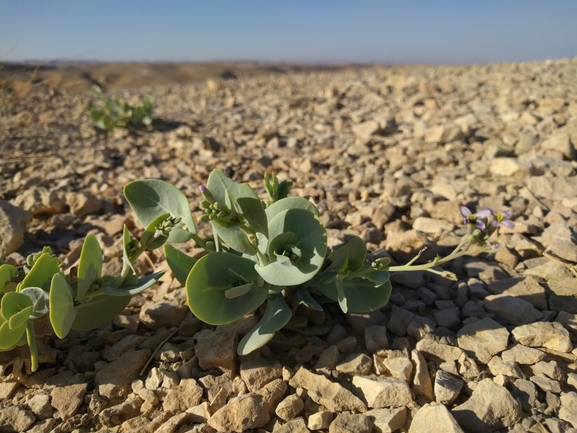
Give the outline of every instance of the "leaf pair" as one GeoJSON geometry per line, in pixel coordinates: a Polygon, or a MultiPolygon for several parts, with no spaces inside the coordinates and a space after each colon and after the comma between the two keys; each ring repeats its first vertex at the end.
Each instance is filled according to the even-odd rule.
{"type": "Polygon", "coordinates": [[[375,270],[365,263],[367,251],[365,243],[358,237],[354,236],[343,245],[334,249],[328,258],[329,264],[319,277],[319,283],[312,286],[329,298],[338,302],[343,312],[365,312],[379,309],[387,303],[392,290],[388,271],[375,270]]]}
{"type": "Polygon", "coordinates": [[[167,182],[155,179],[147,179],[129,183],[124,188],[124,193],[129,203],[143,227],[149,230],[152,223],[158,222],[161,217],[169,215],[173,217],[180,217],[185,227],[178,225],[171,230],[165,242],[175,242],[173,243],[185,242],[191,239],[196,232],[196,226],[192,217],[188,200],[180,190],[167,182]]]}

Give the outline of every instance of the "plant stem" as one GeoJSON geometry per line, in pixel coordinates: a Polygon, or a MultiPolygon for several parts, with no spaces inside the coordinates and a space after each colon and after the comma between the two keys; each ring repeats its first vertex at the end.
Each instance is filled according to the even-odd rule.
{"type": "MultiPolygon", "coordinates": [[[[467,240],[463,240],[455,250],[450,254],[442,258],[437,257],[431,262],[419,265],[413,265],[415,258],[404,265],[394,266],[387,267],[389,272],[416,271],[427,271],[439,274],[444,274],[441,272],[433,269],[434,267],[439,266],[457,258],[467,255],[471,255],[473,256],[487,250],[488,247],[481,246],[471,252],[469,248],[465,250],[461,250],[462,246],[467,244],[467,240]]],[[[419,257],[423,250],[418,253],[417,258],[419,257]]]]}
{"type": "Polygon", "coordinates": [[[30,351],[31,357],[31,371],[34,372],[38,369],[38,352],[36,340],[35,336],[34,325],[33,321],[29,321],[27,327],[26,331],[27,341],[30,351]]]}
{"type": "Polygon", "coordinates": [[[192,234],[192,239],[200,246],[207,251],[213,251],[207,247],[206,242],[197,235],[196,234],[192,234]]]}

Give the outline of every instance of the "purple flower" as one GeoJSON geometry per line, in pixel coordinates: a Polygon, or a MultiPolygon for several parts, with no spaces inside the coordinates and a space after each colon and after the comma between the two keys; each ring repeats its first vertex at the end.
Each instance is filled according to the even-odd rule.
{"type": "Polygon", "coordinates": [[[485,230],[486,225],[483,219],[488,218],[493,212],[489,209],[485,209],[474,214],[472,213],[470,209],[465,206],[460,205],[459,208],[461,213],[464,218],[464,223],[465,225],[469,224],[473,224],[481,230],[485,230]]]}
{"type": "Polygon", "coordinates": [[[490,224],[494,227],[504,226],[510,229],[512,229],[516,226],[514,224],[510,219],[511,215],[510,213],[506,211],[501,211],[503,212],[498,212],[494,214],[494,218],[491,222],[490,224]]]}

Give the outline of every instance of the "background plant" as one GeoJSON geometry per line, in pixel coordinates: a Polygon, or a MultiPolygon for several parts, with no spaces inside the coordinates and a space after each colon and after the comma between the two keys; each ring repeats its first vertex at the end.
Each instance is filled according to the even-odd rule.
{"type": "Polygon", "coordinates": [[[127,102],[114,97],[104,97],[101,88],[95,85],[92,89],[96,99],[96,107],[93,103],[89,108],[90,116],[94,123],[95,127],[100,130],[109,132],[117,128],[124,128],[133,131],[142,130],[151,126],[153,121],[153,106],[154,98],[149,96],[141,102],[134,106],[132,106],[127,102]]]}

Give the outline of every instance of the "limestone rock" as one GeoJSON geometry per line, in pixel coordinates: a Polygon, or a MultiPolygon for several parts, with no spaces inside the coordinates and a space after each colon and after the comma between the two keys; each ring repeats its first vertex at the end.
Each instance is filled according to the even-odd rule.
{"type": "Polygon", "coordinates": [[[340,413],[336,417],[330,425],[329,429],[329,433],[371,433],[373,430],[374,424],[371,418],[362,414],[358,414],[340,413]]]}
{"type": "Polygon", "coordinates": [[[291,394],[288,396],[277,405],[275,412],[278,417],[286,421],[294,419],[304,408],[304,404],[301,398],[300,398],[295,394],[291,394]]]}
{"type": "Polygon", "coordinates": [[[219,331],[221,330],[213,331],[207,329],[196,333],[194,337],[197,341],[196,350],[200,367],[204,369],[216,368],[224,373],[236,371],[236,347],[238,338],[235,333],[219,331]]]}
{"type": "Polygon", "coordinates": [[[534,364],[544,359],[546,355],[545,353],[539,350],[519,344],[516,344],[501,353],[501,358],[506,362],[514,362],[520,364],[534,364]]]}
{"type": "Polygon", "coordinates": [[[36,419],[31,411],[20,406],[11,406],[0,410],[0,430],[7,433],[18,433],[26,431],[33,424],[36,419]]]}
{"type": "Polygon", "coordinates": [[[575,428],[577,428],[577,393],[572,391],[564,394],[560,398],[561,402],[561,406],[559,410],[559,418],[560,418],[568,422],[575,428]]]}
{"type": "Polygon", "coordinates": [[[12,204],[22,208],[31,213],[35,217],[44,214],[57,214],[62,212],[64,207],[64,202],[55,191],[51,191],[43,187],[34,187],[26,190],[14,199],[12,200],[12,204]]]}
{"type": "Polygon", "coordinates": [[[540,284],[536,278],[529,276],[525,278],[513,278],[498,280],[491,283],[488,286],[489,291],[494,294],[502,294],[516,297],[524,300],[532,304],[536,309],[543,310],[547,309],[547,301],[544,287],[540,284]]]}
{"type": "Polygon", "coordinates": [[[149,328],[156,329],[164,327],[178,327],[184,319],[188,309],[185,305],[180,305],[174,302],[165,301],[161,302],[147,301],[142,305],[139,316],[142,324],[149,328]]]}
{"type": "Polygon", "coordinates": [[[262,427],[269,422],[270,417],[267,411],[263,410],[263,397],[257,394],[249,393],[231,399],[226,405],[214,413],[208,421],[208,424],[217,431],[236,432],[240,433],[252,429],[262,427]]]}
{"type": "Polygon", "coordinates": [[[150,350],[130,350],[114,361],[108,364],[96,373],[95,380],[95,386],[100,396],[108,399],[112,399],[124,397],[130,391],[132,380],[136,379],[140,371],[146,362],[150,355],[150,350]]]}
{"type": "Polygon", "coordinates": [[[441,125],[430,128],[425,134],[424,138],[426,142],[431,143],[437,143],[441,144],[464,139],[465,137],[462,130],[460,126],[456,125],[441,125]]]}
{"type": "Polygon", "coordinates": [[[26,402],[26,404],[37,418],[42,420],[44,419],[51,418],[53,414],[53,409],[50,403],[50,395],[43,393],[34,395],[31,399],[26,402]]]}
{"type": "Polygon", "coordinates": [[[333,413],[326,411],[322,411],[314,413],[309,416],[307,426],[309,430],[324,430],[328,429],[333,419],[333,413]]]}
{"type": "Polygon", "coordinates": [[[445,433],[464,433],[463,429],[462,429],[446,407],[440,404],[426,404],[420,408],[414,416],[409,429],[409,433],[427,433],[431,431],[431,426],[433,426],[437,431],[445,433]]]}
{"type": "Polygon", "coordinates": [[[457,361],[463,353],[463,349],[446,344],[439,343],[432,340],[427,339],[425,340],[421,340],[417,342],[416,349],[426,358],[435,361],[457,361]]]}
{"type": "Polygon", "coordinates": [[[240,376],[251,392],[256,392],[269,382],[281,377],[282,371],[282,366],[279,362],[271,363],[264,360],[255,360],[253,361],[243,362],[240,366],[240,376]]]}
{"type": "Polygon", "coordinates": [[[183,412],[190,408],[199,404],[203,394],[203,389],[197,383],[195,379],[189,378],[185,379],[182,379],[177,387],[170,390],[166,396],[163,403],[164,410],[169,411],[178,411],[183,412]]]}
{"type": "Polygon", "coordinates": [[[374,408],[397,407],[409,405],[413,400],[411,391],[408,383],[403,380],[393,378],[366,376],[354,376],[352,380],[353,385],[363,397],[369,408],[374,408]]]}
{"type": "Polygon", "coordinates": [[[503,294],[499,295],[495,295],[487,296],[484,301],[483,306],[487,311],[505,319],[511,324],[516,325],[522,325],[534,322],[542,318],[542,313],[535,308],[528,301],[512,296],[503,294]]]}
{"type": "Polygon", "coordinates": [[[372,368],[372,359],[368,356],[364,354],[352,354],[343,361],[336,366],[336,370],[340,372],[352,375],[365,375],[369,374],[372,368]]]}
{"type": "Polygon", "coordinates": [[[443,370],[438,370],[435,375],[434,392],[436,402],[442,404],[451,404],[457,397],[459,395],[464,384],[464,381],[443,370]]]}
{"type": "Polygon", "coordinates": [[[479,382],[472,395],[466,402],[454,408],[451,412],[458,423],[465,431],[473,433],[484,433],[498,429],[511,426],[521,419],[521,409],[520,405],[511,395],[506,389],[496,384],[490,379],[484,379],[479,382]]]}
{"type": "Polygon", "coordinates": [[[373,135],[377,135],[380,131],[381,127],[380,127],[379,123],[373,120],[371,120],[352,126],[352,130],[354,134],[362,138],[368,138],[373,135]]]}
{"type": "Polygon", "coordinates": [[[50,394],[52,407],[58,411],[58,419],[66,420],[75,415],[78,409],[84,400],[84,396],[87,390],[88,386],[85,382],[80,384],[73,384],[55,387],[50,394]]]}
{"type": "Polygon", "coordinates": [[[405,425],[407,418],[407,411],[406,407],[400,407],[396,408],[388,408],[372,409],[364,413],[374,422],[374,433],[393,433],[405,425]]]}
{"type": "Polygon", "coordinates": [[[374,326],[370,326],[365,328],[365,345],[368,351],[372,353],[376,352],[382,349],[389,349],[389,343],[387,335],[387,327],[379,325],[374,326]]]}
{"type": "Polygon", "coordinates": [[[485,364],[487,364],[493,355],[497,354],[506,349],[508,344],[509,332],[506,328],[489,318],[485,318],[476,322],[466,325],[458,331],[458,344],[460,348],[471,351],[478,360],[485,364]]]}
{"type": "Polygon", "coordinates": [[[577,158],[577,153],[569,135],[564,132],[559,132],[542,142],[539,146],[542,150],[552,150],[560,153],[568,159],[573,160],[577,158]]]}
{"type": "Polygon", "coordinates": [[[535,323],[519,326],[513,329],[512,334],[513,338],[520,344],[531,347],[543,347],[560,352],[570,352],[573,348],[570,338],[569,332],[559,323],[555,322],[537,322],[535,323]]]}
{"type": "Polygon", "coordinates": [[[512,181],[521,181],[530,175],[532,166],[528,161],[515,158],[508,158],[503,157],[499,158],[493,158],[490,168],[490,173],[498,179],[512,181]]]}
{"type": "Polygon", "coordinates": [[[30,221],[32,217],[31,213],[17,206],[12,205],[10,202],[4,200],[0,200],[0,257],[4,257],[18,249],[22,245],[26,228],[26,224],[30,221]]]}
{"type": "Polygon", "coordinates": [[[312,373],[302,366],[289,381],[289,385],[295,388],[301,387],[307,390],[310,398],[315,402],[334,412],[338,412],[350,410],[362,411],[366,410],[365,404],[358,398],[340,384],[332,382],[323,376],[312,373]]]}
{"type": "Polygon", "coordinates": [[[421,395],[429,400],[433,400],[433,387],[425,359],[421,353],[417,350],[413,350],[411,353],[411,359],[415,366],[415,372],[412,389],[416,395],[421,395]]]}
{"type": "Polygon", "coordinates": [[[66,204],[68,204],[71,213],[78,218],[84,218],[89,215],[93,215],[101,211],[102,207],[102,201],[93,196],[88,194],[72,192],[68,192],[65,197],[66,204]]]}
{"type": "Polygon", "coordinates": [[[285,424],[279,428],[275,428],[275,433],[309,433],[309,430],[303,418],[297,418],[290,421],[285,424]]]}

